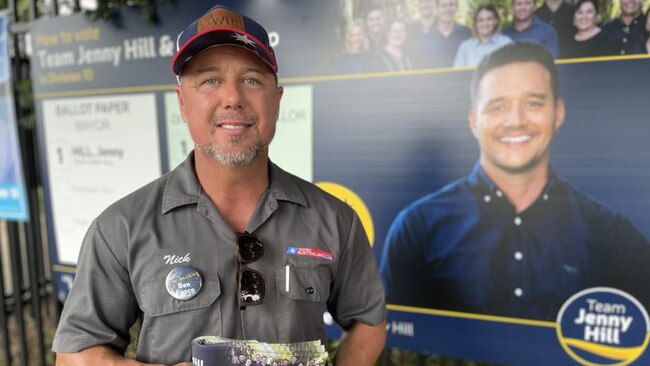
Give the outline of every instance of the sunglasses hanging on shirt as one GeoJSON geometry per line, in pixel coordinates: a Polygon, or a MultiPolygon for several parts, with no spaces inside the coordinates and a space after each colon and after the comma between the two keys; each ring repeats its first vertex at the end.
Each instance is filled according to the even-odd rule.
{"type": "Polygon", "coordinates": [[[264,299],[266,291],[266,281],[261,273],[252,269],[246,267],[246,265],[254,262],[260,259],[264,254],[264,243],[259,237],[253,234],[245,233],[237,234],[238,256],[239,264],[238,279],[239,301],[240,307],[244,308],[247,306],[258,305],[262,303],[264,299]]]}

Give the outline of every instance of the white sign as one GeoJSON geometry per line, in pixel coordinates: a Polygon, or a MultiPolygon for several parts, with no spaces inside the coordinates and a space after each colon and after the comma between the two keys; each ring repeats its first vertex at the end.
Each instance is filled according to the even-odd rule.
{"type": "Polygon", "coordinates": [[[143,185],[159,177],[161,173],[155,94],[136,94],[101,97],[58,99],[43,101],[43,121],[55,236],[60,263],[75,265],[82,240],[90,224],[107,206],[143,185]]]}

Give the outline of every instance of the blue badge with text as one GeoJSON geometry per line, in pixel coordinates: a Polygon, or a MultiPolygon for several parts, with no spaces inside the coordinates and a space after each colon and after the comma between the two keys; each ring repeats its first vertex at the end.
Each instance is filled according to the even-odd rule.
{"type": "Polygon", "coordinates": [[[650,323],[646,309],[638,300],[629,294],[618,289],[603,287],[585,289],[575,294],[564,303],[558,314],[557,321],[557,334],[560,344],[570,357],[583,365],[597,366],[606,365],[627,365],[639,357],[647,348],[650,332],[650,323]]]}
{"type": "Polygon", "coordinates": [[[202,287],[202,279],[200,273],[193,266],[180,266],[172,269],[168,274],[165,281],[167,292],[174,298],[178,300],[188,300],[193,298],[198,295],[202,287]]]}

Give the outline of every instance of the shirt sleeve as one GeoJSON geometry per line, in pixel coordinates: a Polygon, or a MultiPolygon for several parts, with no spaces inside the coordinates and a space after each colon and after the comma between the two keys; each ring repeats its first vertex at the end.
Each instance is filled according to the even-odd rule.
{"type": "Polygon", "coordinates": [[[386,319],[386,312],[385,297],[373,250],[370,246],[365,232],[357,215],[353,214],[351,227],[340,256],[338,270],[332,286],[330,296],[327,303],[328,309],[338,324],[344,329],[348,329],[357,321],[372,326],[377,325],[386,319]]]}
{"type": "Polygon", "coordinates": [[[424,234],[419,217],[407,208],[396,217],[387,234],[383,250],[380,267],[381,276],[385,287],[387,302],[391,304],[399,304],[417,306],[422,306],[426,294],[430,292],[427,286],[426,280],[422,280],[424,273],[417,259],[422,256],[418,248],[424,239],[424,234]]]}
{"type": "Polygon", "coordinates": [[[556,31],[550,25],[549,31],[547,37],[545,46],[549,51],[552,55],[554,59],[558,59],[559,55],[558,36],[556,31]]]}
{"type": "Polygon", "coordinates": [[[455,67],[461,67],[468,66],[467,63],[467,59],[466,55],[467,51],[467,42],[465,41],[460,44],[460,45],[456,54],[455,59],[453,65],[455,67]]]}
{"type": "Polygon", "coordinates": [[[89,347],[99,345],[108,345],[123,354],[130,341],[129,330],[138,318],[138,307],[127,270],[123,264],[119,262],[102,234],[97,221],[94,221],[84,239],[80,253],[75,278],[68,297],[64,305],[63,312],[53,342],[53,352],[77,352],[89,347]]]}

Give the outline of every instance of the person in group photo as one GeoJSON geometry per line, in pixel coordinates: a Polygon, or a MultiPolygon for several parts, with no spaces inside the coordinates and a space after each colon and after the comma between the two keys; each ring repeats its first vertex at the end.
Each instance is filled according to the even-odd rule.
{"type": "Polygon", "coordinates": [[[375,71],[403,71],[413,69],[413,65],[410,56],[407,52],[406,45],[407,35],[405,23],[400,20],[396,19],[389,23],[386,39],[386,43],[382,50],[376,54],[376,66],[372,68],[375,71]]]}
{"type": "Polygon", "coordinates": [[[364,72],[368,70],[370,60],[368,51],[369,47],[369,43],[365,33],[365,29],[362,20],[355,20],[346,29],[344,42],[345,46],[345,51],[335,62],[333,68],[333,72],[339,74],[364,72]]]}
{"type": "Polygon", "coordinates": [[[380,50],[385,46],[386,24],[386,17],[382,8],[374,7],[369,10],[366,14],[365,20],[366,34],[369,44],[369,49],[372,53],[380,50]]]}
{"type": "Polygon", "coordinates": [[[469,127],[480,148],[478,161],[467,176],[451,183],[407,206],[396,217],[386,236],[380,266],[388,303],[426,308],[549,321],[554,321],[563,303],[579,291],[591,287],[614,287],[630,293],[647,306],[650,302],[650,289],[646,283],[649,276],[650,243],[625,215],[591,197],[560,176],[551,165],[550,148],[556,134],[565,122],[565,104],[559,93],[559,76],[552,55],[539,44],[516,42],[498,49],[484,58],[474,71],[471,86],[471,108],[468,114],[469,127]]]}
{"type": "Polygon", "coordinates": [[[503,34],[509,37],[514,41],[525,41],[539,44],[546,48],[554,58],[559,58],[559,42],[557,34],[554,28],[547,23],[535,16],[535,0],[513,0],[511,4],[512,23],[503,29],[503,34]]]}
{"type": "Polygon", "coordinates": [[[535,12],[535,14],[538,18],[552,26],[556,31],[558,37],[560,57],[564,51],[568,49],[571,40],[576,31],[574,27],[573,19],[575,10],[574,3],[569,4],[566,0],[545,0],[542,4],[535,12]]]}
{"type": "Polygon", "coordinates": [[[562,58],[568,58],[593,57],[601,56],[614,55],[618,53],[615,45],[599,26],[599,8],[597,0],[579,0],[574,9],[573,23],[575,27],[576,31],[568,44],[569,46],[562,50],[562,58]]]}
{"type": "Polygon", "coordinates": [[[646,42],[646,50],[650,55],[650,7],[649,7],[645,15],[646,19],[646,23],[645,28],[646,26],[646,31],[648,34],[646,42]]]}
{"type": "Polygon", "coordinates": [[[474,14],[473,21],[473,25],[474,37],[463,41],[460,45],[454,61],[454,67],[460,67],[475,66],[486,56],[495,50],[507,44],[512,43],[510,38],[498,32],[500,23],[500,18],[497,10],[495,6],[491,4],[486,4],[478,7],[474,14]]]}
{"type": "Polygon", "coordinates": [[[602,29],[609,37],[613,41],[617,48],[617,54],[624,55],[647,53],[646,44],[649,32],[646,28],[646,17],[643,12],[643,0],[619,0],[620,15],[603,25],[602,29]]]}
{"type": "Polygon", "coordinates": [[[407,43],[407,49],[413,60],[413,64],[414,68],[430,68],[435,66],[434,60],[436,56],[430,44],[432,40],[430,35],[435,26],[436,16],[436,0],[417,0],[417,19],[407,25],[407,32],[408,36],[407,43]]]}
{"type": "Polygon", "coordinates": [[[448,67],[453,66],[454,59],[459,46],[463,41],[471,37],[472,33],[470,29],[460,24],[456,21],[456,17],[458,9],[458,4],[457,0],[437,0],[437,15],[435,27],[430,34],[427,52],[433,55],[436,67],[448,67]]]}

